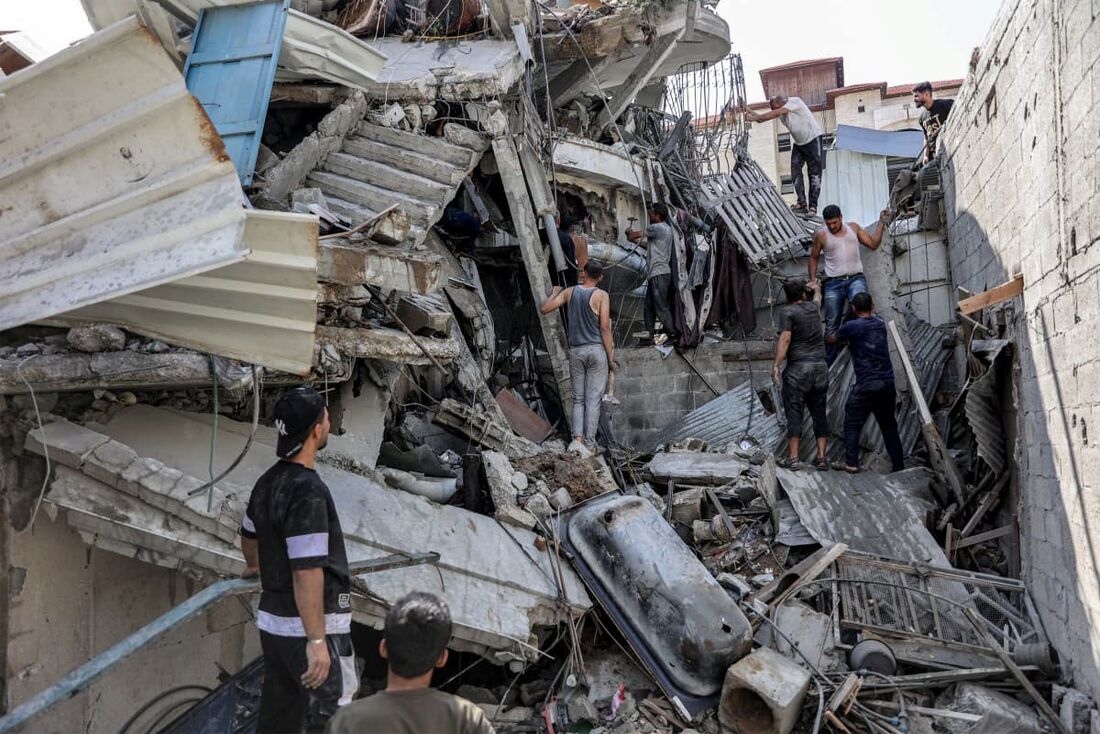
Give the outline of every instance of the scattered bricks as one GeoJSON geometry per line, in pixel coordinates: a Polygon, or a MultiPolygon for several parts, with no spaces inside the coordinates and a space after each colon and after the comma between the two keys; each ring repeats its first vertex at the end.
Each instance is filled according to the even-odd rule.
{"type": "Polygon", "coordinates": [[[30,431],[27,435],[24,447],[31,452],[45,456],[46,450],[43,445],[47,446],[50,461],[79,469],[83,463],[86,456],[98,447],[108,442],[109,437],[61,419],[30,431]]]}
{"type": "Polygon", "coordinates": [[[109,440],[92,451],[85,459],[82,471],[87,475],[113,488],[118,486],[121,476],[129,466],[138,459],[137,454],[128,446],[113,440],[109,440]]]}
{"type": "Polygon", "coordinates": [[[726,675],[719,706],[719,719],[722,725],[735,731],[757,734],[790,734],[797,722],[801,711],[801,704],[809,689],[810,673],[791,660],[768,648],[759,648],[730,667],[726,675]]]}
{"type": "Polygon", "coordinates": [[[76,351],[88,353],[116,351],[122,351],[126,346],[126,334],[116,326],[97,324],[93,325],[76,327],[69,330],[67,337],[69,345],[76,351]]]}

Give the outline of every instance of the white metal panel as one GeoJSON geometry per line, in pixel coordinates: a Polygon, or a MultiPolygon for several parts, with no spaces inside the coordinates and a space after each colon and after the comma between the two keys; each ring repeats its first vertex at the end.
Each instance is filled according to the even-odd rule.
{"type": "Polygon", "coordinates": [[[886,158],[843,150],[828,150],[827,163],[823,176],[822,187],[818,208],[819,212],[832,203],[841,207],[845,221],[854,221],[865,226],[874,224],[878,219],[881,211],[888,203],[888,182],[886,170],[886,158]]]}
{"type": "MultiPolygon", "coordinates": [[[[280,79],[322,79],[355,88],[365,88],[377,79],[387,60],[387,55],[374,46],[333,25],[298,11],[290,10],[278,63],[280,79]]],[[[80,0],[90,21],[96,28],[138,11],[139,0],[80,0]]],[[[254,0],[145,0],[158,3],[174,16],[194,27],[200,9],[249,3],[254,0]]]]}
{"type": "Polygon", "coordinates": [[[244,238],[251,252],[244,261],[64,314],[50,321],[62,323],[109,322],[150,337],[183,346],[297,374],[305,374],[312,367],[316,320],[318,222],[315,216],[263,211],[248,211],[244,238]]]}
{"type": "Polygon", "coordinates": [[[895,250],[905,250],[896,256],[895,263],[899,304],[906,307],[923,320],[935,326],[953,323],[956,319],[951,297],[951,289],[947,245],[944,235],[941,231],[914,231],[894,234],[895,250]]]}
{"type": "Polygon", "coordinates": [[[0,81],[0,301],[0,330],[239,261],[248,253],[243,237],[245,217],[237,175],[217,134],[156,37],[130,17],[17,74],[0,81]]]}

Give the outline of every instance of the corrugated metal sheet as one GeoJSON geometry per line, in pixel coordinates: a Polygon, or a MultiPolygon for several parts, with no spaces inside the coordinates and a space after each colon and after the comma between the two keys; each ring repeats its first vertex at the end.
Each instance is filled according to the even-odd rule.
{"type": "Polygon", "coordinates": [[[0,316],[0,330],[240,261],[248,252],[243,236],[245,217],[237,175],[218,136],[198,102],[188,94],[180,74],[153,35],[129,18],[0,83],[0,316]]]}
{"type": "Polygon", "coordinates": [[[784,432],[775,414],[768,414],[750,382],[745,382],[686,415],[680,420],[664,429],[650,439],[640,450],[644,452],[652,451],[671,441],[688,438],[697,438],[707,441],[710,446],[718,448],[739,440],[747,434],[756,440],[763,449],[770,452],[783,440],[784,432]]]}
{"type": "Polygon", "coordinates": [[[894,559],[950,567],[941,547],[922,522],[927,511],[938,506],[930,492],[931,473],[922,467],[886,475],[807,471],[776,470],[779,483],[792,502],[803,525],[812,536],[822,544],[845,543],[852,549],[894,559]]]}
{"type": "Polygon", "coordinates": [[[915,130],[889,131],[846,125],[838,125],[835,135],[835,145],[837,149],[878,156],[892,156],[913,159],[921,153],[924,143],[923,133],[915,130]]]}
{"type": "Polygon", "coordinates": [[[314,216],[262,211],[249,211],[244,238],[251,254],[242,262],[63,314],[51,321],[62,323],[111,322],[152,338],[296,374],[308,373],[313,363],[316,318],[318,223],[314,216]]]}
{"type": "Polygon", "coordinates": [[[1003,422],[1004,409],[1001,402],[1001,390],[1000,375],[1004,360],[1008,359],[1011,351],[1007,340],[974,340],[973,351],[986,357],[989,365],[982,375],[971,380],[965,399],[966,418],[975,436],[977,454],[996,475],[1002,474],[1007,464],[1007,450],[1003,422]]]}
{"type": "MultiPolygon", "coordinates": [[[[377,79],[388,57],[376,48],[335,26],[301,12],[290,9],[278,65],[278,78],[287,80],[320,79],[360,89],[366,89],[377,79]]],[[[138,11],[139,0],[81,0],[90,22],[98,29],[138,11]]],[[[143,0],[147,2],[156,2],[174,16],[192,27],[196,24],[199,11],[205,8],[239,5],[253,0],[143,0]]]]}
{"type": "Polygon", "coordinates": [[[286,22],[289,0],[274,0],[238,6],[208,8],[201,11],[191,41],[192,46],[184,67],[187,88],[200,101],[214,125],[238,171],[242,185],[249,185],[252,179],[286,22]]]}
{"type": "Polygon", "coordinates": [[[808,232],[805,220],[795,215],[781,197],[778,190],[755,161],[746,157],[737,168],[729,173],[703,179],[702,188],[707,199],[706,206],[716,211],[745,255],[753,264],[795,258],[807,254],[812,234],[808,232]]]}
{"type": "Polygon", "coordinates": [[[827,151],[827,160],[823,175],[819,206],[823,209],[825,205],[835,204],[840,207],[846,221],[854,221],[866,226],[876,222],[889,197],[885,157],[837,149],[827,151]]]}

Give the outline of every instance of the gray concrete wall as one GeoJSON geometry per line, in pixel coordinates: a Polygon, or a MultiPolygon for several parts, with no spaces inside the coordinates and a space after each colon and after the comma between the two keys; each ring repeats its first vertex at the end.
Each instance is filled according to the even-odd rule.
{"type": "MultiPolygon", "coordinates": [[[[7,665],[7,705],[9,709],[57,682],[65,674],[181,602],[201,588],[183,574],[135,559],[88,547],[64,519],[64,511],[52,520],[49,503],[43,505],[34,530],[12,534],[7,665]]],[[[232,599],[187,622],[126,660],[80,695],[64,701],[31,722],[26,730],[38,732],[116,732],[139,707],[173,687],[186,685],[217,686],[219,667],[233,673],[260,652],[250,609],[239,599],[232,599]]]]}
{"type": "Polygon", "coordinates": [[[961,90],[945,135],[946,210],[952,273],[957,284],[977,293],[1006,281],[1019,268],[1025,277],[1025,291],[1005,316],[1017,346],[1015,391],[1018,437],[1014,448],[1019,470],[1018,518],[1021,532],[1022,576],[1029,585],[1048,633],[1073,672],[1076,684],[1096,696],[1100,693],[1100,492],[1100,397],[1100,343],[1096,338],[1100,292],[1100,202],[1096,195],[1100,119],[1093,108],[1100,99],[1100,25],[1096,4],[1079,0],[1007,0],[991,29],[975,68],[961,90]]]}
{"type": "MultiPolygon", "coordinates": [[[[622,403],[611,408],[610,415],[614,434],[621,443],[632,447],[716,396],[675,352],[664,358],[655,347],[616,349],[616,357],[619,367],[616,380],[615,395],[622,403]]],[[[750,379],[757,388],[766,388],[770,381],[771,360],[756,359],[747,364],[744,360],[747,345],[752,355],[758,357],[772,348],[771,343],[754,340],[747,342],[727,342],[705,345],[685,353],[716,390],[724,392],[750,379]]]]}

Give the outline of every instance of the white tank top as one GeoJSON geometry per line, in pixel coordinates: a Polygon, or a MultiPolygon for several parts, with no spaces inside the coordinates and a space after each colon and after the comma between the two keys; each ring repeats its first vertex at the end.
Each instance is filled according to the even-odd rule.
{"type": "Polygon", "coordinates": [[[826,277],[841,277],[862,272],[862,265],[860,255],[860,244],[854,231],[845,223],[840,235],[833,235],[826,226],[824,230],[826,239],[824,249],[824,268],[826,277]]]}

